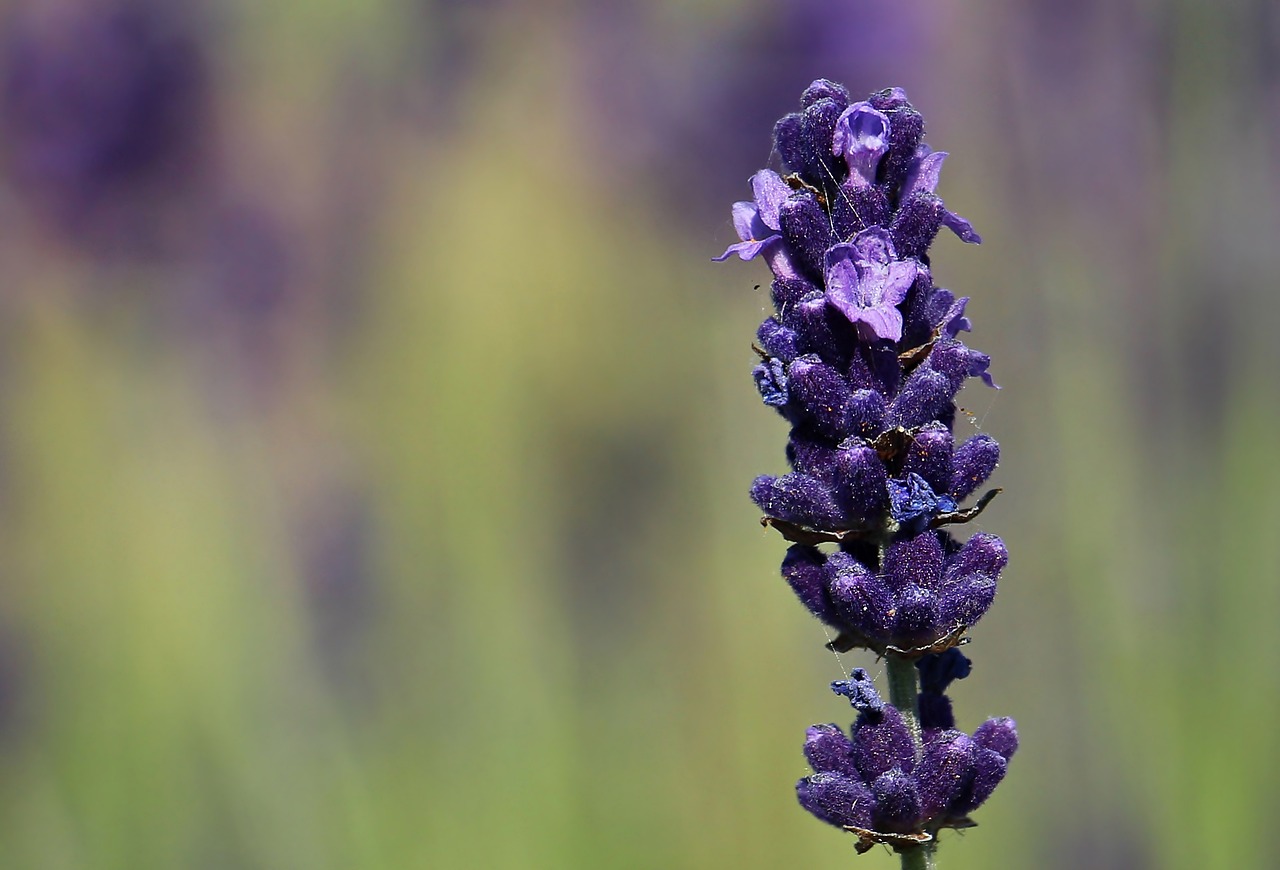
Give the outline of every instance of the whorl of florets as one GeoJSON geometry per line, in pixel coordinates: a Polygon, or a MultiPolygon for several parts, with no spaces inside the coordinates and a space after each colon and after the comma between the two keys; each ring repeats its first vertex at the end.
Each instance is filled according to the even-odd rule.
{"type": "MultiPolygon", "coordinates": [[[[1015,723],[1008,718],[989,719],[971,736],[951,727],[926,729],[919,751],[898,710],[868,696],[875,694],[864,671],[856,669],[849,680],[832,685],[842,695],[847,682],[857,685],[862,707],[847,736],[835,723],[809,727],[803,751],[814,773],[796,783],[799,802],[820,819],[858,834],[860,846],[881,842],[900,847],[933,838],[941,828],[961,828],[973,825],[968,816],[989,797],[1004,776],[1018,742],[1015,723]]],[[[945,687],[955,673],[935,676],[931,688],[945,687]]],[[[955,661],[932,665],[934,671],[955,666],[955,661]]]]}

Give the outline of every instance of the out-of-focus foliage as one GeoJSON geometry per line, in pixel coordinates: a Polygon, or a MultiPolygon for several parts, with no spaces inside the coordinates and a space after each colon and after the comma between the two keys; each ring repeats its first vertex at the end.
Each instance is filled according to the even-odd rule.
{"type": "Polygon", "coordinates": [[[758,529],[745,489],[760,470],[782,471],[781,424],[758,406],[749,339],[766,306],[763,266],[708,263],[733,237],[727,209],[768,154],[770,126],[816,75],[845,80],[855,92],[901,84],[954,155],[941,193],[984,234],[981,249],[939,241],[934,276],[966,296],[1003,392],[968,389],[966,422],[1000,437],[1004,493],[975,525],[1001,532],[1013,555],[1000,600],[967,649],[982,677],[954,688],[961,728],[994,714],[1016,716],[1024,744],[977,830],[942,844],[944,867],[1266,867],[1266,812],[1279,783],[1280,668],[1272,640],[1280,577],[1275,323],[1280,319],[1280,17],[1266,0],[1203,4],[1005,2],[595,3],[442,2],[172,3],[6,0],[0,10],[0,866],[53,868],[895,867],[812,820],[793,801],[805,726],[852,716],[825,684],[866,657],[835,658],[775,573],[779,545],[758,529]]]}

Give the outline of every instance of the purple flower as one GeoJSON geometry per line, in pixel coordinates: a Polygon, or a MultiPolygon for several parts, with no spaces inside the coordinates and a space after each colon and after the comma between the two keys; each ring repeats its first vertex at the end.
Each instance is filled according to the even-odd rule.
{"type": "MultiPolygon", "coordinates": [[[[854,826],[883,834],[934,833],[942,827],[970,827],[967,815],[987,799],[1007,772],[1008,763],[1018,746],[1018,737],[1013,719],[989,719],[972,736],[950,727],[927,730],[919,747],[895,708],[886,705],[881,712],[864,711],[854,723],[848,737],[836,725],[813,725],[806,732],[804,753],[815,773],[796,784],[802,806],[822,820],[841,827],[854,826]]],[[[960,655],[938,665],[952,670],[939,676],[932,688],[943,688],[954,679],[967,675],[967,661],[960,655]]]]}
{"type": "Polygon", "coordinates": [[[152,0],[100,0],[93,2],[11,4],[0,37],[0,124],[3,132],[2,168],[15,189],[46,219],[78,241],[133,236],[163,220],[162,204],[178,201],[203,173],[203,148],[211,113],[209,70],[206,48],[186,5],[152,0]]]}
{"type": "Polygon", "coordinates": [[[940,226],[950,226],[964,241],[979,241],[969,224],[949,211],[935,192],[944,155],[923,144],[924,120],[896,87],[854,103],[842,87],[820,79],[804,91],[800,112],[785,116],[774,128],[775,151],[799,181],[793,191],[776,172],[762,171],[752,178],[756,201],[734,206],[740,242],[726,250],[746,260],[763,253],[779,276],[771,286],[774,309],[756,332],[762,357],[753,374],[766,403],[779,409],[791,426],[786,453],[790,473],[757,477],[750,496],[791,544],[781,574],[805,608],[839,634],[827,645],[836,652],[867,647],[886,661],[892,691],[886,704],[862,668],[831,685],[860,712],[847,737],[834,725],[813,726],[806,735],[805,754],[815,773],[797,783],[798,801],[818,818],[856,833],[860,853],[881,842],[902,852],[933,847],[939,828],[971,826],[967,815],[987,798],[1004,776],[1018,738],[1011,720],[991,720],[973,736],[958,732],[947,688],[972,668],[956,647],[992,604],[1008,555],[1000,538],[981,532],[961,543],[944,527],[974,518],[990,499],[990,493],[965,512],[957,506],[988,478],[999,460],[999,445],[985,433],[955,444],[956,395],[970,377],[990,381],[990,358],[956,338],[973,326],[965,314],[968,299],[934,286],[926,257],[940,226]]]}
{"type": "Polygon", "coordinates": [[[875,338],[897,341],[902,337],[903,319],[896,306],[904,300],[918,274],[918,263],[913,260],[898,260],[889,233],[881,227],[871,227],[858,234],[851,243],[834,245],[826,253],[826,297],[828,302],[859,327],[860,335],[869,340],[875,338]]]}
{"type": "MultiPolygon", "coordinates": [[[[933,152],[928,145],[922,144],[917,149],[915,156],[907,170],[907,176],[903,186],[902,200],[921,193],[934,194],[939,182],[941,168],[948,152],[933,152]]],[[[952,230],[962,241],[972,244],[981,244],[981,238],[968,221],[945,208],[942,215],[942,224],[952,230]]]]}
{"type": "Polygon", "coordinates": [[[790,188],[777,173],[770,170],[761,170],[750,178],[754,197],[752,202],[739,201],[732,206],[733,223],[741,241],[728,247],[724,253],[712,260],[719,262],[728,259],[730,255],[736,253],[742,261],[748,261],[762,253],[777,277],[796,277],[781,241],[779,210],[790,194],[790,188]]]}
{"type": "Polygon", "coordinates": [[[833,154],[843,157],[848,165],[851,181],[858,186],[869,186],[875,184],[877,167],[882,156],[887,152],[890,129],[887,116],[873,108],[870,103],[864,101],[848,106],[837,120],[832,147],[833,154]]]}

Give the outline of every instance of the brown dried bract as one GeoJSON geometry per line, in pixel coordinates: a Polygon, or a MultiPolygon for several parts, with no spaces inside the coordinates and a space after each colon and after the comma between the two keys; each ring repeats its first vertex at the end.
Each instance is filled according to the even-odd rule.
{"type": "Polygon", "coordinates": [[[940,514],[930,522],[930,528],[938,528],[944,525],[966,523],[977,517],[996,496],[1003,491],[1001,487],[987,491],[971,508],[940,514]]]}
{"type": "Polygon", "coordinates": [[[893,645],[874,642],[860,633],[849,629],[842,630],[837,637],[826,644],[826,648],[834,652],[842,653],[857,649],[866,649],[872,651],[880,658],[890,655],[906,659],[917,659],[932,653],[941,653],[951,648],[968,644],[971,639],[965,635],[969,626],[959,625],[946,635],[930,644],[920,647],[904,648],[893,645]]]}
{"type": "Polygon", "coordinates": [[[771,527],[777,529],[788,542],[809,545],[815,545],[821,543],[838,543],[849,540],[859,540],[867,537],[875,530],[867,529],[828,530],[816,529],[767,516],[760,518],[761,525],[766,528],[771,527]]]}
{"type": "Polygon", "coordinates": [[[913,433],[909,430],[898,426],[882,433],[872,442],[872,446],[890,474],[895,474],[899,469],[913,443],[913,433]]]}
{"type": "Polygon", "coordinates": [[[859,839],[855,848],[858,854],[862,854],[868,851],[878,844],[889,845],[897,852],[918,847],[933,840],[933,835],[927,832],[907,834],[901,834],[878,832],[853,826],[844,826],[845,830],[851,832],[859,839]]]}

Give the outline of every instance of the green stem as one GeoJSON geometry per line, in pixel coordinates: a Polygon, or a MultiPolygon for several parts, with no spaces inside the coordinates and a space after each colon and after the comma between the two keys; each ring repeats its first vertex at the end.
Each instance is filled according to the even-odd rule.
{"type": "MultiPolygon", "coordinates": [[[[917,670],[913,661],[890,653],[886,656],[889,685],[890,703],[897,708],[911,735],[919,755],[921,745],[921,733],[918,708],[918,679],[917,670]]],[[[934,842],[900,852],[902,870],[936,870],[934,842]]]]}
{"type": "Polygon", "coordinates": [[[911,734],[918,754],[921,742],[918,707],[918,672],[912,660],[889,653],[886,656],[889,685],[890,703],[899,711],[911,734]]]}

